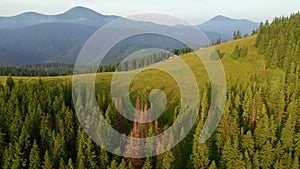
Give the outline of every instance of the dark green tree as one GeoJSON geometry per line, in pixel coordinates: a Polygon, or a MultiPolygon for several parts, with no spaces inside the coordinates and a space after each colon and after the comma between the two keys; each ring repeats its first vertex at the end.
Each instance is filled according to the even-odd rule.
{"type": "Polygon", "coordinates": [[[37,169],[41,168],[40,149],[39,151],[38,145],[36,141],[35,140],[31,149],[29,160],[29,168],[32,169],[37,169]]]}
{"type": "Polygon", "coordinates": [[[54,167],[53,159],[48,151],[48,149],[45,153],[44,157],[43,168],[46,169],[53,169],[54,167]]]}

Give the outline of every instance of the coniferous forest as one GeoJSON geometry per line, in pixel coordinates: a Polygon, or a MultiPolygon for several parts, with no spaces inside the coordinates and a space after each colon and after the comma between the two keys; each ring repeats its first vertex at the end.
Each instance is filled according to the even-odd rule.
{"type": "MultiPolygon", "coordinates": [[[[242,59],[251,59],[252,47],[258,52],[254,54],[262,57],[263,61],[258,70],[245,80],[241,80],[242,77],[228,77],[227,90],[227,100],[222,118],[215,132],[205,143],[199,144],[198,139],[206,118],[210,102],[210,83],[206,83],[200,91],[201,99],[197,122],[186,138],[171,150],[156,156],[143,159],[124,158],[105,151],[95,144],[92,140],[84,131],[79,123],[74,110],[72,98],[72,80],[68,77],[51,80],[43,78],[17,78],[13,76],[1,78],[0,93],[0,166],[4,169],[15,169],[24,168],[37,169],[41,168],[50,169],[56,168],[63,169],[81,169],[85,168],[98,169],[108,169],[137,168],[147,169],[196,168],[263,169],[273,168],[278,169],[298,169],[300,164],[300,49],[300,12],[287,17],[275,18],[271,23],[267,21],[262,24],[255,35],[256,41],[252,46],[234,45],[232,52],[217,51],[222,54],[222,60],[228,58],[233,62],[238,62],[242,59]]],[[[171,125],[178,116],[177,94],[173,93],[170,103],[162,117],[151,123],[140,124],[124,119],[117,111],[111,99],[109,84],[98,85],[97,101],[100,111],[108,122],[121,133],[135,137],[145,137],[159,134],[171,125]]],[[[132,102],[136,109],[147,110],[148,104],[148,89],[139,91],[133,91],[132,102]]],[[[136,65],[131,68],[138,68],[167,59],[164,55],[153,56],[137,61],[129,60],[127,65],[132,62],[136,65]]],[[[99,72],[114,71],[117,64],[109,68],[99,72]]],[[[99,83],[106,80],[101,73],[99,83]]],[[[128,145],[127,150],[135,148],[128,145]]],[[[183,51],[184,57],[190,57],[183,51]]],[[[78,102],[82,99],[90,99],[86,98],[78,98],[78,102]]],[[[132,69],[127,67],[123,71],[132,69]]],[[[237,40],[243,40],[240,36],[237,40]]]]}

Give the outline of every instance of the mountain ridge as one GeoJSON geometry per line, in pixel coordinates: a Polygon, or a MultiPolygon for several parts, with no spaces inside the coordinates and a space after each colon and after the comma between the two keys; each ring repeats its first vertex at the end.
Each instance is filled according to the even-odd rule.
{"type": "MultiPolygon", "coordinates": [[[[237,19],[233,18],[223,15],[217,15],[215,16],[208,20],[208,21],[211,20],[232,20],[245,21],[254,22],[248,19],[243,18],[241,19],[237,19]]],[[[204,24],[206,22],[205,20],[204,24]]]]}
{"type": "Polygon", "coordinates": [[[100,27],[111,21],[112,21],[121,17],[117,16],[111,15],[104,15],[88,8],[78,6],[73,8],[72,8],[63,13],[52,15],[48,15],[35,12],[31,11],[32,12],[27,12],[17,15],[14,16],[0,17],[0,29],[5,29],[18,28],[30,26],[39,24],[48,23],[74,23],[81,24],[89,26],[95,26],[100,27]]]}
{"type": "MultiPolygon", "coordinates": [[[[92,10],[88,8],[78,6],[73,8],[72,8],[63,13],[54,15],[46,15],[34,12],[27,12],[19,15],[8,17],[0,17],[0,50],[0,66],[40,63],[48,62],[65,63],[74,63],[83,45],[88,38],[101,27],[108,23],[122,17],[111,15],[104,15],[92,10]]],[[[233,31],[239,28],[236,26],[231,26],[227,33],[221,31],[225,28],[216,26],[210,26],[213,28],[201,29],[208,37],[213,42],[220,38],[224,41],[232,39],[233,31]]],[[[143,29],[143,27],[152,28],[156,30],[165,29],[175,32],[189,32],[190,28],[187,26],[179,27],[156,24],[151,22],[136,21],[128,19],[128,23],[131,24],[137,25],[139,29],[143,29]]],[[[165,41],[166,42],[159,42],[152,37],[150,38],[148,46],[155,46],[158,42],[164,50],[168,49],[178,47],[182,44],[165,41]]],[[[118,50],[123,53],[112,52],[115,58],[110,60],[118,62],[117,55],[124,55],[124,52],[128,54],[128,45],[123,44],[118,50]]],[[[132,44],[130,48],[137,50],[144,45],[131,41],[132,44]]],[[[211,25],[215,24],[213,20],[209,20],[211,25]]],[[[224,19],[227,17],[219,16],[219,19],[224,19]]],[[[137,40],[143,41],[141,38],[137,40]]]]}
{"type": "Polygon", "coordinates": [[[253,30],[255,30],[259,27],[260,23],[249,21],[251,20],[245,19],[233,19],[225,16],[219,15],[217,15],[211,19],[201,24],[197,25],[198,28],[203,31],[206,32],[206,31],[217,32],[224,35],[225,37],[226,38],[222,40],[227,40],[232,38],[233,36],[233,32],[238,30],[240,31],[242,35],[247,34],[251,34],[253,30]]]}
{"type": "MultiPolygon", "coordinates": [[[[32,11],[28,12],[25,12],[17,15],[11,16],[0,16],[0,22],[1,24],[1,19],[7,19],[29,17],[40,17],[51,18],[53,19],[65,16],[67,16],[71,15],[79,17],[86,16],[87,14],[100,16],[105,17],[111,17],[115,19],[119,18],[123,18],[121,16],[111,15],[105,15],[93,10],[86,7],[80,6],[76,6],[62,13],[55,14],[51,15],[41,13],[32,11]]],[[[195,26],[199,26],[208,23],[212,21],[238,21],[249,22],[257,24],[260,24],[252,21],[248,19],[235,19],[227,16],[221,15],[217,15],[200,24],[195,24],[195,26]]],[[[4,25],[0,24],[0,28],[4,27],[4,25]]],[[[185,25],[175,25],[178,26],[187,26],[185,25]]],[[[41,23],[47,23],[47,21],[43,22],[41,23]]]]}

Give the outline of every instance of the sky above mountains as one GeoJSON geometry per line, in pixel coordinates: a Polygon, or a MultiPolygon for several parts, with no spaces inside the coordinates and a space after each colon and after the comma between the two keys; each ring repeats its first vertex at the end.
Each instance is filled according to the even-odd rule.
{"type": "Polygon", "coordinates": [[[26,0],[0,0],[0,16],[11,16],[26,12],[31,11],[47,14],[55,14],[62,13],[75,6],[84,6],[103,14],[110,15],[126,16],[143,13],[159,13],[166,14],[181,18],[195,24],[201,23],[217,15],[224,15],[233,18],[244,18],[258,22],[272,19],[277,16],[287,15],[300,11],[300,5],[299,0],[242,0],[244,1],[238,0],[153,0],[149,1],[143,0],[71,0],[50,0],[46,1],[26,0]]]}

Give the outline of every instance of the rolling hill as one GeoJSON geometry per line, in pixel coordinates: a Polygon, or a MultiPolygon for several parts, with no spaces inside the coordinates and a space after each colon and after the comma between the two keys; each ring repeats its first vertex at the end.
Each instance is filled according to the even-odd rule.
{"type": "MultiPolygon", "coordinates": [[[[226,76],[229,81],[233,78],[238,78],[243,81],[248,81],[252,74],[259,72],[260,67],[263,62],[263,56],[259,55],[256,47],[254,46],[256,41],[256,35],[232,41],[227,42],[214,46],[218,50],[225,54],[222,60],[226,76]],[[247,57],[242,58],[238,59],[232,59],[231,55],[236,45],[248,47],[248,53],[247,57]]],[[[174,66],[175,60],[180,58],[190,67],[192,71],[195,75],[197,79],[198,85],[201,89],[208,81],[208,78],[205,67],[197,56],[193,53],[189,53],[183,55],[178,58],[170,59],[163,62],[156,63],[157,65],[161,64],[165,64],[174,66]]],[[[109,86],[111,78],[113,73],[108,72],[106,73],[99,73],[97,76],[98,81],[96,82],[101,86],[109,86]]],[[[143,84],[143,78],[146,82],[148,78],[152,78],[158,75],[156,71],[148,70],[146,68],[137,80],[141,82],[137,84],[143,84]]],[[[43,79],[52,81],[59,80],[65,81],[71,80],[72,76],[62,76],[58,77],[42,77],[43,79]]],[[[31,80],[38,79],[41,77],[14,77],[18,79],[31,80]]],[[[158,80],[154,82],[165,86],[169,86],[165,80],[158,80]]],[[[269,69],[269,75],[272,76],[274,72],[278,73],[279,70],[275,69],[269,69]]],[[[142,89],[146,86],[137,86],[138,89],[142,89]]],[[[160,74],[157,78],[164,79],[160,74]]],[[[2,78],[2,82],[6,78],[2,78]]]]}

